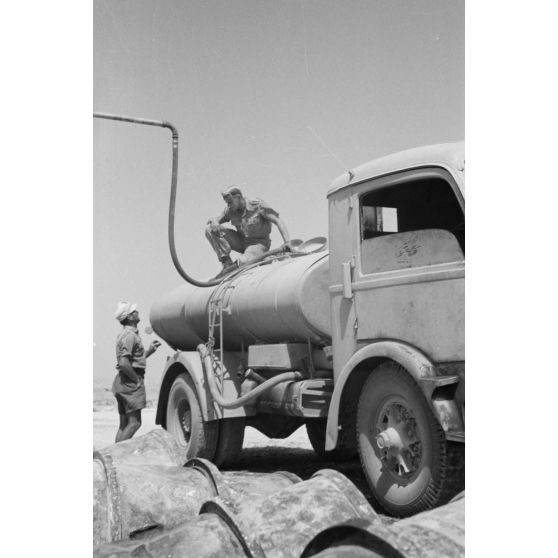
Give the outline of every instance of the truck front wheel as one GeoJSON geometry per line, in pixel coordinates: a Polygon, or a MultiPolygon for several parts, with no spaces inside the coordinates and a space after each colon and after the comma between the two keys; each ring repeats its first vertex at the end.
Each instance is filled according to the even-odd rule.
{"type": "Polygon", "coordinates": [[[373,371],[365,383],[359,400],[357,426],[359,452],[363,468],[372,492],[373,500],[388,512],[396,516],[405,517],[446,502],[462,488],[464,468],[464,445],[447,442],[443,431],[418,385],[402,366],[392,362],[386,362],[373,371]]]}
{"type": "Polygon", "coordinates": [[[196,457],[212,460],[215,454],[218,439],[219,429],[218,421],[204,421],[194,384],[188,374],[182,373],[176,377],[171,387],[169,394],[166,413],[166,429],[173,437],[183,451],[184,460],[196,457]]]}

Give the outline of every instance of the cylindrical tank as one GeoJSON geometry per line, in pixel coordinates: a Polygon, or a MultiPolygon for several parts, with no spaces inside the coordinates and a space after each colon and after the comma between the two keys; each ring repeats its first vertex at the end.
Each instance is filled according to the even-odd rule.
{"type": "Polygon", "coordinates": [[[183,558],[195,556],[201,558],[216,558],[226,556],[230,558],[256,557],[261,558],[291,558],[299,555],[315,534],[333,524],[351,519],[358,519],[373,523],[381,521],[357,488],[339,472],[331,470],[323,470],[314,474],[312,478],[266,496],[233,504],[220,498],[214,498],[203,504],[198,519],[142,541],[115,543],[98,546],[95,553],[96,558],[144,556],[154,558],[183,558]]]}
{"type": "Polygon", "coordinates": [[[203,502],[218,496],[235,505],[246,499],[251,501],[255,498],[265,496],[301,481],[298,476],[288,472],[262,473],[240,472],[220,472],[216,466],[204,459],[191,459],[184,467],[153,465],[124,464],[114,471],[116,482],[108,483],[96,466],[99,462],[94,459],[94,510],[93,525],[94,545],[128,538],[150,529],[157,528],[168,529],[196,518],[203,502]]]}
{"type": "MultiPolygon", "coordinates": [[[[180,350],[195,350],[196,346],[207,341],[209,328],[208,323],[209,309],[211,304],[221,299],[223,308],[223,329],[224,347],[229,350],[237,350],[255,343],[326,341],[331,337],[329,302],[329,261],[328,252],[319,252],[312,254],[282,259],[250,267],[215,287],[201,288],[186,283],[155,302],[151,308],[150,321],[155,332],[173,347],[180,350]]],[[[218,340],[218,328],[214,333],[218,340]]]]}

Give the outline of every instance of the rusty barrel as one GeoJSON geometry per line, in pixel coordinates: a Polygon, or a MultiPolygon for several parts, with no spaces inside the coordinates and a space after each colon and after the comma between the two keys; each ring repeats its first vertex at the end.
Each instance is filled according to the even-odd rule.
{"type": "Polygon", "coordinates": [[[97,460],[93,460],[93,545],[112,540],[111,533],[111,523],[106,519],[112,514],[112,510],[108,486],[108,481],[105,469],[102,463],[97,460]]]}
{"type": "Polygon", "coordinates": [[[115,467],[125,464],[132,465],[137,465],[144,464],[170,466],[175,465],[183,465],[185,460],[182,456],[183,453],[171,434],[162,428],[158,428],[151,431],[146,434],[104,448],[93,453],[93,459],[97,459],[105,464],[110,463],[115,467]]]}
{"type": "Polygon", "coordinates": [[[121,513],[118,487],[117,470],[127,467],[146,465],[176,466],[184,464],[180,449],[172,436],[162,429],[155,429],[144,435],[93,452],[93,538],[95,544],[120,538],[117,522],[105,520],[109,517],[119,517],[121,513]]]}
{"type": "Polygon", "coordinates": [[[380,521],[360,491],[341,473],[331,470],[322,470],[313,475],[310,479],[266,495],[238,501],[228,501],[223,497],[212,498],[203,504],[197,519],[147,539],[100,545],[95,552],[96,558],[130,558],[138,556],[145,558],[184,558],[188,557],[209,558],[227,557],[282,558],[291,558],[299,556],[314,535],[334,524],[352,519],[364,520],[372,524],[380,521]]]}
{"type": "Polygon", "coordinates": [[[437,556],[443,556],[447,558],[461,558],[465,556],[465,503],[464,492],[448,504],[396,522],[390,526],[390,530],[395,536],[392,543],[409,558],[426,558],[437,552],[437,556]]]}
{"type": "Polygon", "coordinates": [[[342,558],[346,557],[363,558],[430,558],[434,557],[455,558],[465,558],[465,501],[463,492],[448,504],[390,524],[375,522],[351,520],[328,528],[315,536],[302,553],[301,558],[342,558]]]}
{"type": "Polygon", "coordinates": [[[94,545],[133,537],[152,529],[168,529],[197,517],[201,506],[205,501],[218,496],[231,503],[238,503],[245,499],[264,496],[302,480],[297,476],[286,471],[267,474],[243,472],[220,472],[215,465],[205,459],[191,459],[182,467],[127,463],[113,469],[109,483],[97,466],[94,470],[94,488],[95,500],[93,524],[94,545]]]}

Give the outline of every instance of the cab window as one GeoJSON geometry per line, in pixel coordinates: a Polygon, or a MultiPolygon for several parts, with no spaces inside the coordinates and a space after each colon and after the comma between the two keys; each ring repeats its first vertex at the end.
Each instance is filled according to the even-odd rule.
{"type": "Polygon", "coordinates": [[[463,211],[449,183],[441,177],[429,177],[396,184],[384,187],[362,195],[360,201],[361,242],[381,236],[405,232],[429,229],[442,229],[450,232],[455,236],[464,254],[465,250],[465,224],[463,211]]]}

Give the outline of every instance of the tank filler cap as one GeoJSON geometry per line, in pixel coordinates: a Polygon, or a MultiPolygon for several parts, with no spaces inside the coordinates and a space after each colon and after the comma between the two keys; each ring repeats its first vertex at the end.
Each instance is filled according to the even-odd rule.
{"type": "Polygon", "coordinates": [[[298,246],[295,251],[299,253],[309,254],[321,251],[325,249],[327,245],[327,239],[324,237],[315,237],[305,241],[298,246]]]}

